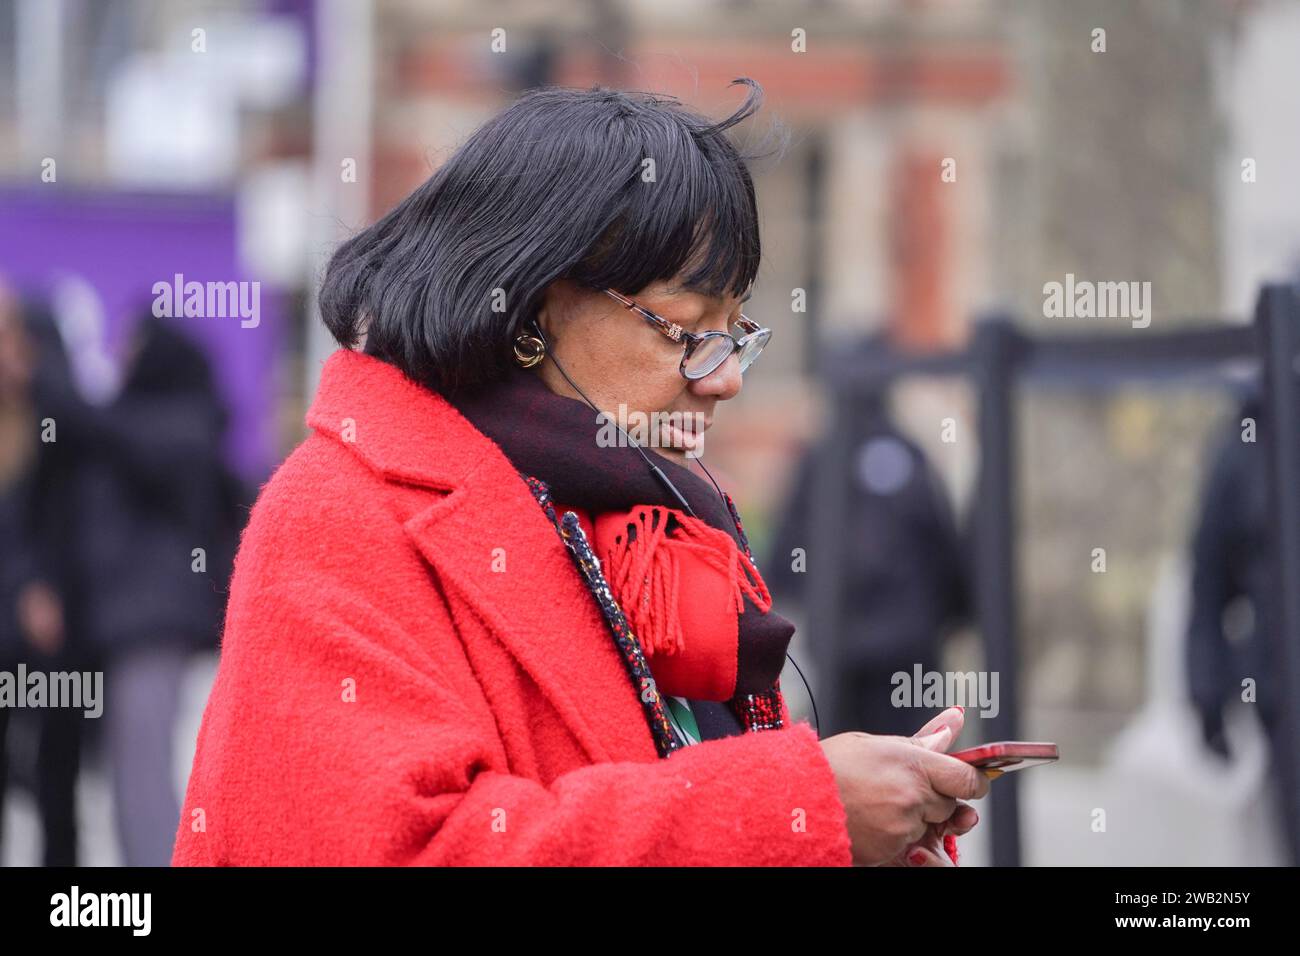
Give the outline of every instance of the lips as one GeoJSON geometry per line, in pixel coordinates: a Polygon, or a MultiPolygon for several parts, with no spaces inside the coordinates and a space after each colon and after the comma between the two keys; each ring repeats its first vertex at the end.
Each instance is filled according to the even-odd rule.
{"type": "Polygon", "coordinates": [[[667,445],[672,448],[691,450],[699,448],[703,444],[704,434],[712,425],[711,419],[705,419],[700,428],[694,428],[689,432],[683,430],[672,424],[666,424],[663,430],[667,445]]]}

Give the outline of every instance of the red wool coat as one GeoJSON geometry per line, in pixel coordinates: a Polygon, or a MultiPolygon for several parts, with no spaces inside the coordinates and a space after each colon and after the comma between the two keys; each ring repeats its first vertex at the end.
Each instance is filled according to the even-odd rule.
{"type": "Polygon", "coordinates": [[[813,728],[806,721],[771,730],[705,742],[659,758],[634,688],[599,610],[556,532],[501,450],[438,395],[409,381],[396,368],[360,353],[339,350],[328,359],[308,421],[313,431],[261,489],[237,557],[215,682],[203,717],[172,859],[175,865],[850,865],[845,809],[813,728]]]}

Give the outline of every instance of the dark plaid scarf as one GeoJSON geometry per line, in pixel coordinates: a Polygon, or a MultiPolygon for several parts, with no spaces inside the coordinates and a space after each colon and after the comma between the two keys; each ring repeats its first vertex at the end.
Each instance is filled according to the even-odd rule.
{"type": "MultiPolygon", "coordinates": [[[[586,403],[552,393],[535,373],[514,366],[505,380],[483,390],[446,396],[463,416],[500,447],[551,516],[578,563],[624,653],[634,678],[646,665],[635,640],[631,640],[621,613],[612,600],[594,559],[584,568],[582,550],[588,546],[574,520],[565,531],[564,522],[553,513],[555,505],[581,508],[594,516],[612,511],[626,511],[638,505],[657,505],[680,510],[680,503],[656,480],[637,451],[629,447],[601,447],[596,440],[602,424],[586,403]]],[[[763,614],[746,599],[738,621],[739,641],[736,694],[726,702],[690,701],[704,739],[781,726],[779,678],[794,626],[771,609],[763,614]]],[[[747,555],[750,551],[733,502],[698,475],[647,449],[647,453],[678,490],[701,521],[730,535],[747,555]]],[[[659,701],[642,697],[662,754],[676,747],[659,701]]]]}

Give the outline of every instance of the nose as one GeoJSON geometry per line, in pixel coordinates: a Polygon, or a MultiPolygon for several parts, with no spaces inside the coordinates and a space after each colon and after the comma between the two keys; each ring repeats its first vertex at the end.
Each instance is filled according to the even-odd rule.
{"type": "Polygon", "coordinates": [[[693,392],[702,397],[710,397],[718,401],[725,401],[735,397],[741,391],[742,381],[738,352],[733,351],[723,363],[711,373],[703,378],[692,381],[689,386],[693,392]]]}

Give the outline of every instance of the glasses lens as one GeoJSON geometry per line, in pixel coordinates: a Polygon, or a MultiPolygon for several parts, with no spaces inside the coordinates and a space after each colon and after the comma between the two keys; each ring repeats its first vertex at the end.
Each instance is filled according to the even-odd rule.
{"type": "Polygon", "coordinates": [[[729,335],[722,334],[706,336],[698,345],[685,364],[686,377],[693,379],[702,378],[710,374],[725,362],[736,345],[729,335]]]}
{"type": "Polygon", "coordinates": [[[745,336],[740,341],[739,363],[742,374],[752,364],[772,336],[770,330],[763,329],[745,336]]]}

